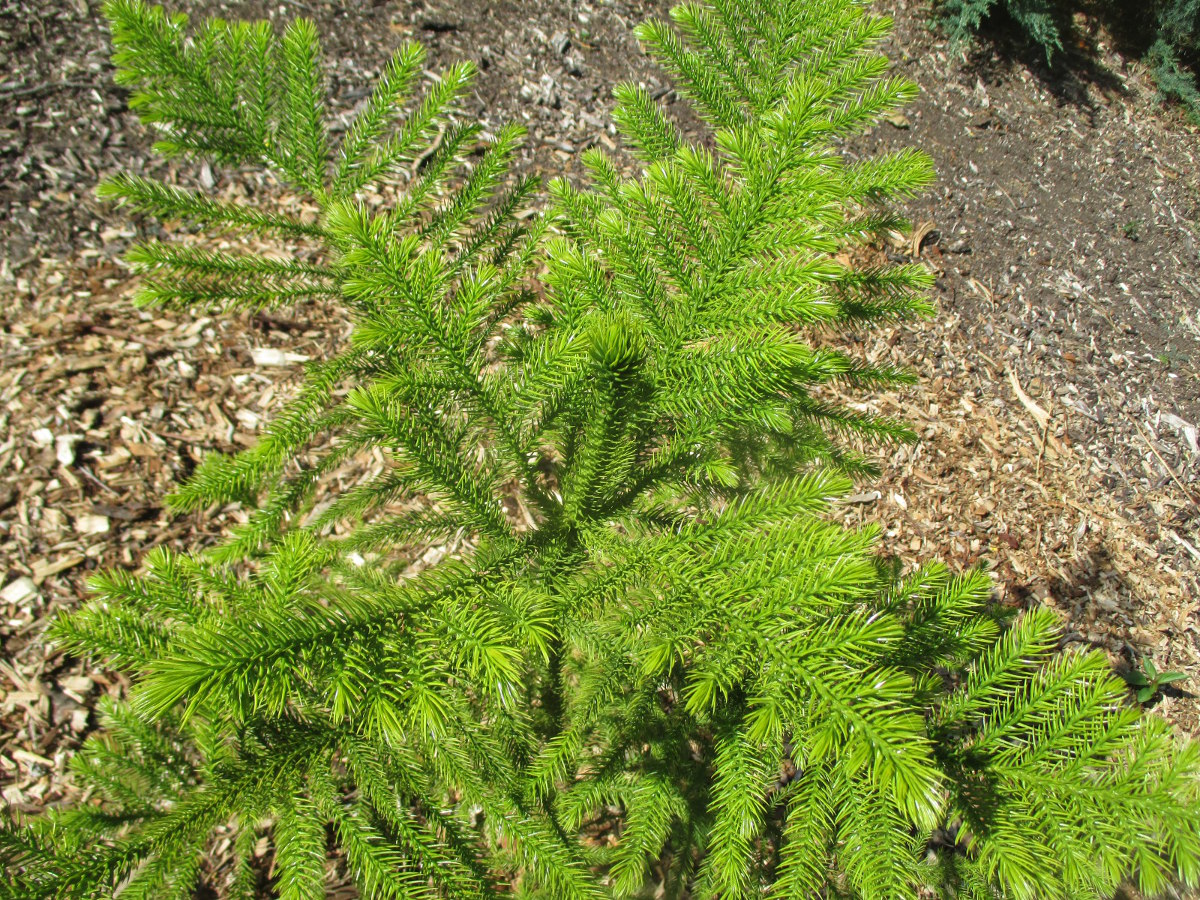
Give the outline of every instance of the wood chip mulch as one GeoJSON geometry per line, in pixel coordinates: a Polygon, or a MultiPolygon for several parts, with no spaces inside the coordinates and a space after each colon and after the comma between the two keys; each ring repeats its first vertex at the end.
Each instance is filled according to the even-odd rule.
{"type": "MultiPolygon", "coordinates": [[[[882,475],[841,508],[847,522],[879,522],[885,548],[910,563],[941,558],[958,567],[990,562],[1003,603],[1059,609],[1072,641],[1103,648],[1120,668],[1143,658],[1189,675],[1155,705],[1183,734],[1200,735],[1200,476],[1196,238],[1195,131],[1159,111],[1144,71],[1106,51],[1104,63],[1120,73],[1120,93],[1083,83],[1064,93],[1010,60],[954,50],[926,28],[927,3],[897,0],[897,32],[887,52],[925,91],[915,107],[858,143],[860,153],[911,144],[934,154],[940,183],[910,210],[919,227],[876,251],[895,261],[920,259],[938,274],[939,318],[851,339],[866,358],[915,368],[921,384],[903,391],[844,399],[916,423],[922,440],[887,457],[882,475]]],[[[151,546],[202,547],[243,514],[234,508],[178,517],[165,512],[162,499],[208,451],[244,448],[287,395],[302,358],[319,358],[345,334],[345,320],[320,307],[271,316],[212,316],[137,311],[127,302],[134,281],[117,259],[143,224],[98,205],[90,192],[100,174],[127,169],[231,196],[270,185],[156,162],[111,80],[104,29],[89,0],[34,7],[26,0],[0,0],[0,62],[11,74],[0,86],[0,129],[13,151],[0,152],[0,736],[0,795],[16,811],[36,812],[69,792],[68,755],[96,725],[95,699],[126,688],[120,678],[63,655],[42,639],[51,617],[82,602],[89,574],[109,566],[136,567],[151,546]]],[[[472,0],[405,5],[194,0],[194,14],[315,16],[327,42],[334,87],[344,114],[399,41],[415,36],[431,47],[430,68],[469,57],[484,74],[467,112],[488,122],[524,121],[531,137],[519,164],[527,172],[575,172],[584,146],[614,147],[609,89],[620,79],[641,81],[688,122],[686,111],[630,39],[632,24],[666,10],[667,2],[488,4],[472,0]]]]}

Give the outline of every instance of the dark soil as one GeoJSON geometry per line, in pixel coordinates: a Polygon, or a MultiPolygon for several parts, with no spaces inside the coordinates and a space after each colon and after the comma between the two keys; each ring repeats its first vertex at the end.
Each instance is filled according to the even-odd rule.
{"type": "Polygon", "coordinates": [[[933,154],[940,184],[911,209],[914,220],[934,220],[945,273],[940,289],[956,310],[985,326],[979,340],[982,348],[1018,345],[1048,366],[1066,362],[1064,383],[1107,380],[1116,397],[1080,388],[1087,408],[1109,419],[1131,402],[1152,416],[1158,408],[1194,421],[1200,411],[1200,246],[1196,238],[1200,214],[1199,132],[1173,110],[1156,109],[1145,73],[1111,52],[1101,33],[1090,43],[1100,59],[1048,71],[1041,57],[1012,60],[1003,42],[986,45],[965,60],[932,37],[920,16],[924,4],[902,3],[890,54],[924,89],[903,130],[883,128],[855,148],[867,154],[913,144],[933,154]]]}
{"type": "MultiPolygon", "coordinates": [[[[1197,425],[1200,420],[1200,189],[1197,130],[1157,104],[1145,71],[1111,51],[1107,35],[1085,19],[1078,24],[1100,55],[1090,67],[1050,72],[1035,58],[1007,55],[1003,43],[961,53],[928,29],[925,2],[887,4],[898,23],[886,52],[925,91],[910,111],[848,145],[851,156],[916,145],[934,156],[940,182],[908,209],[919,230],[878,250],[896,259],[921,259],[938,273],[936,322],[854,339],[864,354],[913,365],[924,381],[920,390],[868,400],[919,425],[923,443],[892,456],[879,484],[868,484],[846,515],[882,522],[889,546],[911,559],[945,558],[960,566],[991,559],[1006,602],[1056,606],[1069,621],[1073,639],[1107,648],[1119,665],[1147,655],[1200,681],[1200,548],[1197,425]]],[[[106,172],[140,171],[225,192],[239,187],[229,175],[151,158],[148,137],[111,83],[106,31],[95,0],[0,1],[0,334],[0,663],[0,778],[7,803],[32,811],[61,795],[65,755],[96,724],[90,708],[97,692],[121,690],[120,682],[57,653],[39,638],[51,615],[80,601],[87,572],[109,565],[135,566],[148,547],[163,541],[182,549],[208,539],[238,512],[172,518],[160,499],[205,451],[246,446],[283,391],[280,370],[256,364],[257,347],[318,356],[342,326],[323,310],[296,310],[294,320],[152,315],[129,308],[129,276],[116,260],[135,234],[134,222],[94,201],[93,186],[106,172]]],[[[578,174],[578,155],[593,143],[615,150],[610,88],[620,80],[641,81],[687,124],[694,121],[631,36],[637,22],[667,12],[667,2],[394,2],[297,0],[178,3],[173,8],[235,17],[313,17],[321,29],[338,113],[350,112],[394,48],[410,37],[427,44],[430,71],[463,58],[477,61],[481,77],[465,111],[490,127],[517,120],[530,130],[521,168],[544,175],[578,174]]],[[[1199,727],[1195,701],[1177,691],[1159,705],[1185,732],[1199,727]]]]}

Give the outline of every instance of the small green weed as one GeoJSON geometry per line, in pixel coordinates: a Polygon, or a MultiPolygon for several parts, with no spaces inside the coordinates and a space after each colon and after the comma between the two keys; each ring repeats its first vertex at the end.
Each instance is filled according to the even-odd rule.
{"type": "Polygon", "coordinates": [[[1178,671],[1158,672],[1152,660],[1146,658],[1141,669],[1134,669],[1124,677],[1128,685],[1135,690],[1138,703],[1146,704],[1156,697],[1166,685],[1187,679],[1187,674],[1178,671]]]}

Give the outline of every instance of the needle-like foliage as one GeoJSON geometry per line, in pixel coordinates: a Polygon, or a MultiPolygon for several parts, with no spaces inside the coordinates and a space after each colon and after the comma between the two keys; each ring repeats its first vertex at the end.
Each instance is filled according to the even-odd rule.
{"type": "Polygon", "coordinates": [[[172,499],[180,510],[240,501],[250,521],[206,554],[152,553],[141,572],[96,578],[92,603],[55,626],[61,646],[127,672],[132,686],[73,764],[86,801],[0,832],[7,898],[189,898],[201,883],[221,897],[321,898],[351,882],[363,898],[694,898],[1105,898],[1127,877],[1148,893],[1200,881],[1200,754],[1136,709],[1100,654],[1058,651],[1059,629],[1049,613],[1003,614],[982,571],[955,576],[936,564],[902,576],[882,553],[875,529],[837,526],[827,512],[869,466],[871,444],[912,437],[904,426],[834,403],[830,386],[890,385],[907,377],[838,350],[838,332],[927,313],[921,268],[851,268],[845,245],[899,224],[882,204],[929,183],[929,160],[911,151],[850,164],[834,146],[914,96],[873,49],[890,25],[853,0],[723,0],[686,4],[638,33],[711,131],[689,138],[642,89],[618,87],[616,120],[639,167],[589,151],[587,184],[551,183],[549,208],[529,213],[535,185],[507,175],[518,131],[484,135],[451,112],[471,70],[449,69],[414,100],[423,60],[415,45],[400,50],[338,142],[330,136],[314,27],[206,23],[197,30],[135,0],[110,2],[120,76],[167,152],[268,169],[311,211],[303,217],[119,175],[103,189],[146,213],[278,239],[274,255],[219,253],[198,242],[145,243],[129,259],[145,275],[142,302],[246,308],[304,301],[340,302],[354,326],[347,346],[306,372],[301,388],[252,450],[207,461],[172,499]],[[355,487],[333,491],[333,473],[361,475],[355,487]]]}
{"type": "Polygon", "coordinates": [[[1200,87],[1197,83],[1200,61],[1200,0],[1145,0],[1135,3],[1124,0],[1099,0],[1093,3],[1074,0],[935,0],[934,9],[945,29],[955,41],[968,40],[985,28],[986,23],[1003,10],[1031,41],[1043,49],[1050,63],[1056,63],[1065,55],[1064,44],[1087,44],[1077,32],[1072,16],[1079,13],[1100,19],[1106,32],[1122,35],[1122,41],[1141,54],[1157,85],[1160,100],[1178,102],[1193,122],[1200,122],[1200,87]]]}

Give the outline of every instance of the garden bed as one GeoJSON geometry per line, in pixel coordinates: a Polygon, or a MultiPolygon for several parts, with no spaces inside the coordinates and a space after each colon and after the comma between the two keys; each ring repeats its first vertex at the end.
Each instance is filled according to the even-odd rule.
{"type": "MultiPolygon", "coordinates": [[[[922,441],[885,456],[880,479],[864,479],[842,514],[884,528],[884,546],[907,561],[942,558],[958,566],[991,563],[1003,603],[1056,607],[1069,622],[1069,639],[1106,648],[1119,666],[1143,657],[1190,676],[1158,706],[1182,731],[1199,734],[1200,642],[1200,485],[1200,262],[1196,130],[1153,104],[1153,87],[1143,70],[1101,49],[1105,79],[1070,72],[1052,79],[990,52],[954,52],[926,28],[924,4],[894,4],[899,26],[888,53],[925,91],[912,109],[846,148],[853,155],[911,144],[934,155],[940,183],[908,209],[918,229],[871,252],[922,261],[938,272],[936,319],[859,337],[862,355],[912,367],[920,386],[866,402],[915,424],[922,441]]],[[[0,570],[0,656],[0,781],[7,804],[31,812],[62,795],[67,755],[96,724],[92,709],[98,694],[123,690],[122,682],[47,647],[41,636],[55,612],[79,603],[89,573],[108,566],[135,566],[150,546],[202,546],[240,514],[236,509],[173,517],[161,499],[208,452],[246,446],[286,395],[300,360],[327,353],[345,326],[329,309],[303,308],[285,314],[215,318],[135,311],[127,301],[134,282],[119,260],[139,224],[93,200],[98,177],[121,169],[162,174],[227,195],[272,189],[259,176],[234,180],[207,168],[171,167],[149,155],[147,137],[112,84],[97,5],[81,0],[38,7],[0,0],[7,80],[0,87],[0,241],[0,570]]],[[[407,37],[428,44],[431,69],[467,57],[480,64],[480,79],[464,114],[527,124],[526,172],[576,175],[585,147],[616,148],[608,117],[611,85],[630,78],[669,98],[670,86],[637,50],[631,27],[667,3],[287,3],[188,3],[193,14],[316,18],[343,111],[351,110],[387,56],[407,37]]]]}

